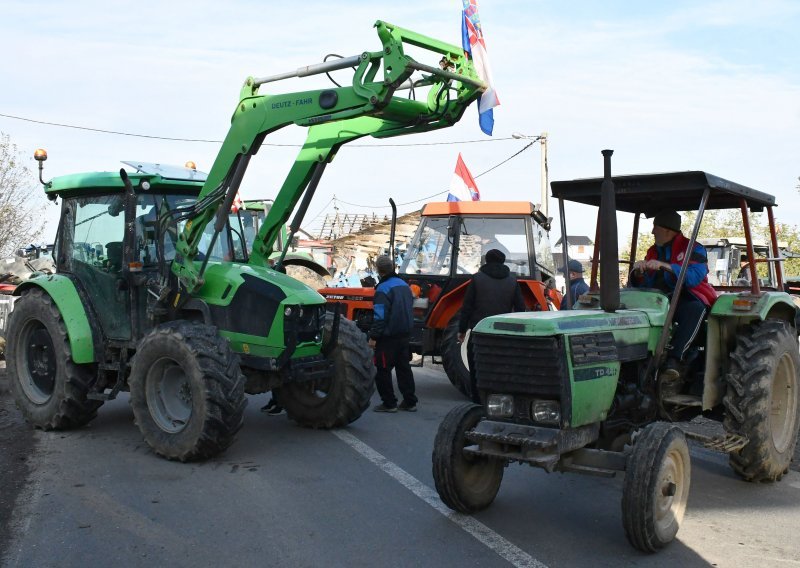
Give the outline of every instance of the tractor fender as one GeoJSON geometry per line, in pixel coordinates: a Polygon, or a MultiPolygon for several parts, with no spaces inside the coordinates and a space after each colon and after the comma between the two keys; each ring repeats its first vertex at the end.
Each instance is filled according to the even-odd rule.
{"type": "Polygon", "coordinates": [[[704,376],[703,410],[712,408],[721,402],[725,392],[720,371],[723,367],[723,361],[728,360],[730,352],[734,349],[739,330],[754,321],[770,319],[780,319],[786,321],[797,330],[798,307],[789,294],[782,292],[768,292],[757,298],[739,294],[723,294],[718,297],[712,308],[707,321],[708,325],[706,347],[706,366],[704,376]],[[744,306],[733,307],[736,299],[751,299],[755,301],[749,309],[744,306]]]}
{"type": "Polygon", "coordinates": [[[311,270],[324,278],[331,278],[329,271],[323,266],[312,259],[302,255],[289,253],[284,259],[284,266],[294,265],[297,266],[302,266],[311,270]]]}
{"type": "Polygon", "coordinates": [[[63,275],[55,274],[51,275],[44,275],[25,281],[14,290],[14,296],[20,296],[30,289],[38,287],[45,291],[53,300],[58,308],[67,330],[73,361],[79,364],[90,363],[96,361],[94,350],[92,328],[86,314],[86,310],[74,284],[69,278],[63,275]]]}
{"type": "Polygon", "coordinates": [[[472,280],[468,280],[441,297],[429,315],[426,327],[430,328],[443,330],[448,324],[451,319],[461,308],[467,287],[472,280]]]}
{"type": "MultiPolygon", "coordinates": [[[[442,330],[447,327],[450,320],[461,308],[467,287],[472,280],[468,280],[462,284],[444,295],[435,306],[428,319],[427,327],[442,330]]],[[[518,279],[519,283],[526,306],[528,310],[534,309],[538,304],[539,310],[546,309],[547,303],[545,299],[546,287],[544,283],[538,280],[518,279]]],[[[557,308],[560,304],[560,294],[551,294],[551,298],[556,304],[557,308]]]]}
{"type": "Polygon", "coordinates": [[[748,322],[753,320],[782,319],[795,326],[798,312],[798,307],[789,294],[784,292],[768,292],[757,298],[739,294],[721,294],[714,304],[709,315],[713,318],[734,318],[738,321],[748,322]],[[734,304],[735,301],[740,299],[749,300],[755,300],[750,307],[734,304]]]}

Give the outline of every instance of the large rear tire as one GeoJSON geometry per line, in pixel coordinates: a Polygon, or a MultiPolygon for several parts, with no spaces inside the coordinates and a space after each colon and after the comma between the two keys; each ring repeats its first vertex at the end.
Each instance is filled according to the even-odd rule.
{"type": "Polygon", "coordinates": [[[474,428],[484,416],[484,407],[474,404],[463,404],[452,409],[445,417],[440,425],[435,439],[432,457],[435,486],[442,501],[450,508],[462,513],[472,513],[485,509],[493,502],[501,485],[505,464],[503,460],[464,453],[464,449],[469,443],[465,438],[465,433],[474,428]]]}
{"type": "Polygon", "coordinates": [[[95,365],[80,365],[73,362],[69,340],[63,318],[51,297],[39,288],[33,288],[17,301],[10,317],[6,358],[11,391],[18,407],[26,419],[37,428],[45,430],[61,430],[82,426],[95,418],[102,401],[87,399],[87,394],[96,372],[95,365]]]}
{"type": "Polygon", "coordinates": [[[155,453],[170,460],[191,461],[209,458],[222,452],[230,446],[243,423],[243,414],[247,401],[244,394],[245,377],[241,373],[238,356],[231,350],[226,340],[220,337],[215,327],[187,321],[173,321],[157,327],[141,340],[134,358],[129,380],[131,405],[135,420],[147,443],[155,453]]]}
{"type": "Polygon", "coordinates": [[[788,470],[798,438],[800,399],[800,357],[796,335],[788,323],[780,320],[767,320],[753,323],[748,330],[738,335],[736,347],[731,356],[731,367],[725,378],[728,386],[724,401],[726,413],[724,424],[728,432],[745,436],[749,441],[743,448],[729,454],[730,467],[746,481],[777,482],[788,470]]]}
{"type": "MultiPolygon", "coordinates": [[[[337,337],[337,343],[329,355],[334,367],[332,376],[325,379],[290,383],[276,389],[279,403],[284,407],[290,419],[305,427],[316,428],[332,428],[344,426],[358,419],[368,407],[375,388],[375,368],[373,362],[373,354],[368,344],[366,335],[351,321],[341,316],[337,337]]],[[[333,314],[327,313],[324,325],[326,338],[331,335],[333,321],[333,314]]]]}
{"type": "Polygon", "coordinates": [[[628,457],[623,487],[622,508],[623,525],[628,539],[632,546],[643,552],[656,552],[674,540],[684,516],[690,487],[690,460],[688,446],[684,435],[679,428],[663,422],[657,422],[649,425],[635,436],[632,451],[628,457]]]}
{"type": "Polygon", "coordinates": [[[442,362],[445,372],[452,385],[458,389],[462,394],[470,398],[470,387],[471,381],[467,358],[467,341],[459,342],[458,339],[460,312],[453,316],[444,331],[441,344],[442,362]]]}

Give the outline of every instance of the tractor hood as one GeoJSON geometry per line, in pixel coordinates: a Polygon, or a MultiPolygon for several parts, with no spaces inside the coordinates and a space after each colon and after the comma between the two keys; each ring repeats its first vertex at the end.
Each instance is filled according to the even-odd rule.
{"type": "MultiPolygon", "coordinates": [[[[551,336],[568,334],[643,328],[659,328],[663,325],[669,305],[667,296],[661,292],[649,290],[623,289],[620,295],[622,308],[613,313],[602,312],[599,308],[558,311],[511,313],[485,318],[473,330],[478,333],[543,336],[551,336]]],[[[589,299],[598,299],[590,305],[599,306],[598,294],[588,294],[589,299]]]]}
{"type": "Polygon", "coordinates": [[[540,336],[551,336],[576,333],[586,333],[636,328],[651,328],[651,323],[647,314],[640,310],[622,310],[612,313],[608,313],[598,310],[572,310],[568,311],[530,312],[513,313],[494,316],[481,320],[473,330],[477,333],[540,336]]]}
{"type": "Polygon", "coordinates": [[[206,281],[196,295],[211,305],[226,306],[230,304],[243,285],[254,291],[254,294],[281,305],[322,305],[326,300],[317,292],[301,282],[284,274],[268,268],[245,264],[209,262],[204,277],[206,281]]]}

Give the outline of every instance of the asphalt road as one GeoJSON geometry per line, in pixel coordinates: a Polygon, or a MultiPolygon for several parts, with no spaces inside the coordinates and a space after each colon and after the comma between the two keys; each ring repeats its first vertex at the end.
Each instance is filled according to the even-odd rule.
{"type": "Polygon", "coordinates": [[[748,484],[733,476],[725,456],[696,447],[692,449],[692,485],[688,511],[677,540],[657,555],[644,555],[631,548],[625,539],[620,512],[622,480],[567,474],[550,474],[526,466],[510,465],[496,501],[489,509],[471,517],[451,513],[437,500],[431,473],[431,450],[437,427],[446,412],[461,400],[439,369],[415,369],[420,404],[418,413],[377,414],[369,411],[345,430],[317,431],[300,428],[284,417],[270,417],[258,411],[267,396],[251,397],[239,441],[222,456],[201,464],[179,464],[158,458],[146,447],[133,423],[126,395],[105,405],[90,426],[74,431],[53,433],[33,432],[15,419],[13,441],[1,436],[2,496],[16,496],[14,509],[0,536],[0,567],[166,566],[470,566],[671,566],[757,567],[798,565],[800,556],[796,527],[800,525],[800,474],[793,471],[778,484],[748,484]],[[9,470],[9,463],[23,464],[9,470]]]}

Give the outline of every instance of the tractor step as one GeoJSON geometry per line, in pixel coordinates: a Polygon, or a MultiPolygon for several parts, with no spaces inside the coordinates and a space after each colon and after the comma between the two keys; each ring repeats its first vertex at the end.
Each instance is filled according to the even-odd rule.
{"type": "Polygon", "coordinates": [[[749,441],[747,437],[737,434],[727,433],[722,436],[709,436],[694,432],[684,431],[686,437],[692,440],[700,442],[705,448],[726,453],[730,453],[741,449],[746,446],[749,441]]]}
{"type": "Polygon", "coordinates": [[[662,398],[663,403],[676,406],[695,407],[702,407],[702,400],[700,396],[687,395],[683,394],[677,394],[662,398]]]}

